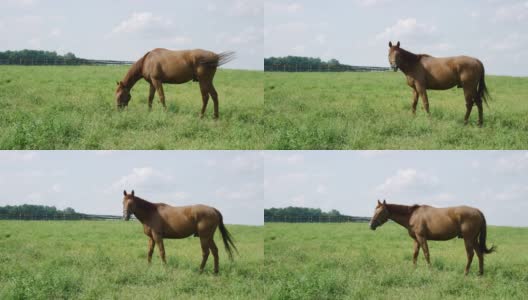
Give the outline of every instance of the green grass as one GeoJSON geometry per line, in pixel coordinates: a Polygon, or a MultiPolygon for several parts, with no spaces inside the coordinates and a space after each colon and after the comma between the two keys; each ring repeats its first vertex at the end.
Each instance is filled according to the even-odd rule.
{"type": "Polygon", "coordinates": [[[198,119],[202,103],[198,83],[188,83],[180,85],[164,85],[168,111],[164,112],[156,94],[152,112],[148,112],[147,100],[149,91],[148,83],[141,79],[132,91],[132,99],[127,110],[123,112],[116,111],[114,95],[117,80],[122,80],[129,66],[0,66],[0,149],[260,149],[264,148],[263,131],[263,72],[219,69],[214,82],[219,95],[220,121],[213,120],[213,104],[211,99],[204,119],[198,119]]]}
{"type": "Polygon", "coordinates": [[[440,242],[429,242],[432,267],[428,269],[421,251],[416,270],[412,264],[413,242],[404,228],[394,223],[388,223],[372,232],[366,223],[318,224],[301,224],[265,223],[265,269],[267,274],[264,278],[270,299],[465,299],[525,299],[528,292],[528,228],[517,228],[488,226],[488,246],[493,244],[498,246],[498,252],[485,256],[485,272],[483,277],[478,276],[478,261],[475,256],[470,273],[466,278],[463,274],[466,261],[466,256],[463,241],[459,239],[440,242]]]}
{"type": "Polygon", "coordinates": [[[249,299],[258,299],[262,297],[262,271],[264,259],[263,246],[263,228],[237,225],[227,225],[228,230],[233,234],[240,255],[235,257],[234,262],[229,262],[218,232],[215,239],[219,248],[220,262],[220,275],[213,274],[213,257],[210,257],[203,274],[199,274],[199,265],[201,261],[201,252],[198,238],[164,241],[167,258],[167,267],[163,266],[156,247],[151,266],[146,265],[147,239],[139,222],[107,221],[0,221],[0,299],[249,299]]]}
{"type": "Polygon", "coordinates": [[[486,76],[486,82],[493,100],[489,102],[490,108],[484,107],[484,128],[477,127],[477,111],[474,107],[468,127],[462,124],[466,108],[462,89],[453,89],[445,91],[428,91],[431,114],[431,118],[427,117],[420,100],[416,117],[411,116],[411,89],[407,86],[405,77],[401,72],[359,73],[274,73],[266,72],[264,78],[266,148],[271,149],[528,149],[528,78],[521,78],[498,76],[486,76]]]}

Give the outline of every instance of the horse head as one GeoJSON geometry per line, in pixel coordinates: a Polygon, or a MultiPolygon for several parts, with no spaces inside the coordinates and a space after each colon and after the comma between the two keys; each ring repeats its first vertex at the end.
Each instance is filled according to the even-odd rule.
{"type": "Polygon", "coordinates": [[[127,194],[126,190],[124,190],[123,207],[123,217],[126,222],[130,219],[130,215],[135,212],[135,201],[134,190],[132,190],[130,194],[127,194]]]}
{"type": "Polygon", "coordinates": [[[127,107],[129,102],[131,98],[130,91],[123,83],[124,82],[121,81],[117,82],[117,88],[115,94],[117,108],[120,109],[127,107]]]}
{"type": "Polygon", "coordinates": [[[374,230],[378,227],[382,225],[386,222],[388,221],[389,217],[390,214],[386,205],[386,201],[384,200],[382,204],[378,199],[378,201],[377,206],[376,206],[374,214],[369,224],[371,229],[374,230]]]}
{"type": "Polygon", "coordinates": [[[400,42],[398,41],[396,45],[393,45],[392,42],[389,42],[389,53],[388,57],[391,68],[396,72],[398,69],[401,62],[400,49],[400,42]]]}

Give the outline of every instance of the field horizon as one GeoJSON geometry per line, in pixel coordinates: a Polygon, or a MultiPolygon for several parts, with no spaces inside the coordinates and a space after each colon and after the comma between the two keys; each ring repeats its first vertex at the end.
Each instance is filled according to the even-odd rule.
{"type": "Polygon", "coordinates": [[[396,223],[390,222],[372,232],[367,223],[265,223],[265,270],[270,275],[263,278],[269,287],[268,298],[273,299],[354,299],[379,298],[402,299],[523,299],[528,291],[528,276],[526,272],[528,265],[528,256],[525,251],[528,247],[528,228],[488,226],[488,245],[498,245],[498,251],[485,256],[484,276],[478,276],[478,260],[474,259],[468,276],[464,276],[466,257],[463,241],[457,238],[447,241],[429,241],[432,267],[427,267],[421,250],[416,269],[412,264],[413,243],[406,230],[396,223]]]}
{"type": "Polygon", "coordinates": [[[199,118],[202,101],[198,83],[192,82],[176,85],[164,84],[167,111],[163,110],[156,93],[153,104],[153,110],[149,113],[147,101],[149,90],[148,83],[142,79],[131,90],[132,99],[125,111],[117,111],[114,96],[117,81],[122,80],[130,66],[0,66],[0,104],[4,107],[0,112],[0,149],[81,149],[85,150],[100,149],[110,150],[115,149],[260,149],[264,147],[262,136],[263,71],[219,69],[215,76],[214,83],[219,95],[220,120],[213,120],[213,104],[210,99],[204,119],[199,118]]]}
{"type": "Polygon", "coordinates": [[[466,108],[462,89],[453,88],[445,91],[428,90],[431,118],[424,112],[420,98],[415,117],[411,112],[412,89],[408,87],[403,72],[365,72],[295,73],[265,72],[265,109],[267,149],[284,150],[297,149],[301,150],[386,149],[439,149],[473,149],[528,149],[528,139],[524,136],[528,130],[528,102],[524,101],[528,96],[528,77],[519,77],[486,75],[486,83],[491,96],[488,107],[484,104],[484,125],[481,129],[477,125],[477,109],[473,109],[468,125],[464,125],[463,120],[466,108]]]}
{"type": "Polygon", "coordinates": [[[139,298],[160,299],[177,298],[198,299],[209,298],[224,299],[257,298],[262,294],[261,273],[264,258],[263,247],[263,226],[227,225],[227,229],[231,232],[239,252],[233,262],[229,261],[218,230],[214,236],[219,249],[220,263],[220,271],[218,275],[213,274],[213,258],[210,256],[203,274],[199,274],[199,265],[202,259],[199,239],[192,237],[181,239],[164,239],[167,261],[167,266],[163,266],[156,246],[151,265],[147,263],[147,240],[140,222],[110,221],[0,221],[0,262],[3,266],[0,270],[0,299],[45,299],[54,298],[97,299],[122,299],[139,298]]]}

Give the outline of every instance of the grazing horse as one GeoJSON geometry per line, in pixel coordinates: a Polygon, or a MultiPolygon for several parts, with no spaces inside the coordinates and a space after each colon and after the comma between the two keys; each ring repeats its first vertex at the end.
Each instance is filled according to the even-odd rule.
{"type": "Polygon", "coordinates": [[[147,53],[135,63],[131,67],[122,81],[117,82],[117,88],[115,96],[118,109],[126,107],[131,99],[130,91],[137,81],[143,78],[150,84],[150,91],[148,101],[149,110],[151,110],[155,91],[157,91],[162,105],[166,110],[165,98],[162,83],[182,84],[192,80],[199,82],[200,89],[202,96],[202,107],[200,115],[203,118],[210,95],[214,103],[214,119],[218,118],[219,112],[218,95],[213,85],[213,80],[217,67],[226,63],[234,59],[234,52],[223,52],[218,54],[208,51],[200,49],[190,50],[174,51],[157,48],[147,53]]]}
{"type": "Polygon", "coordinates": [[[426,111],[429,115],[429,104],[426,89],[439,90],[444,90],[449,89],[455,86],[463,88],[466,104],[466,112],[463,123],[467,124],[473,105],[477,105],[479,115],[478,124],[481,127],[483,123],[483,114],[482,99],[487,103],[489,97],[485,81],[485,76],[484,67],[481,61],[475,58],[463,56],[436,58],[426,54],[414,54],[400,47],[399,40],[395,46],[389,41],[389,63],[394,71],[401,69],[406,76],[408,85],[413,89],[412,112],[415,115],[418,98],[421,97],[426,111]]]}
{"type": "Polygon", "coordinates": [[[414,245],[413,264],[416,265],[419,249],[422,248],[427,262],[430,266],[430,260],[427,240],[433,240],[442,241],[452,239],[456,237],[464,239],[467,256],[467,264],[465,268],[465,274],[467,276],[475,251],[479,260],[479,275],[482,275],[484,270],[484,254],[492,253],[495,249],[494,246],[488,249],[486,245],[486,221],[482,212],[475,208],[464,206],[441,208],[436,208],[425,205],[417,205],[409,206],[393,204],[387,204],[385,200],[382,203],[378,200],[374,215],[370,222],[370,228],[374,230],[386,222],[389,218],[407,229],[410,236],[414,241],[414,245]]]}
{"type": "Polygon", "coordinates": [[[199,237],[202,250],[202,261],[200,267],[202,273],[211,250],[214,260],[214,272],[218,274],[219,268],[219,262],[218,249],[214,241],[214,234],[217,227],[219,227],[225,247],[230,259],[233,259],[233,249],[237,251],[230,234],[227,230],[223,222],[222,214],[215,208],[203,205],[193,205],[189,206],[175,207],[162,203],[151,203],[134,195],[134,190],[128,195],[125,189],[123,201],[123,217],[127,222],[133,213],[139,221],[143,224],[145,234],[149,237],[148,252],[148,263],[150,264],[155,245],[158,245],[160,256],[164,264],[166,264],[164,244],[162,239],[166,238],[179,239],[188,237],[192,235],[199,237]]]}

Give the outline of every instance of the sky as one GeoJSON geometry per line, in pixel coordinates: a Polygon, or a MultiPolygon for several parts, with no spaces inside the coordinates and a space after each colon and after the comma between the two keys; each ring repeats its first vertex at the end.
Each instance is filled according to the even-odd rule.
{"type": "Polygon", "coordinates": [[[485,214],[488,224],[510,226],[528,226],[528,151],[281,151],[266,151],[264,155],[264,180],[265,208],[295,206],[319,208],[326,211],[337,209],[343,214],[355,216],[372,216],[377,200],[406,205],[425,204],[440,207],[466,205],[478,208],[485,214]]]}
{"type": "Polygon", "coordinates": [[[263,225],[263,161],[261,152],[251,151],[0,151],[0,206],[30,204],[55,206],[60,209],[71,207],[82,213],[114,215],[122,215],[122,201],[124,188],[129,192],[134,189],[137,196],[152,202],[162,202],[177,206],[196,204],[205,204],[217,208],[223,215],[225,224],[263,225]]]}
{"type": "Polygon", "coordinates": [[[237,53],[237,59],[224,66],[233,69],[263,69],[263,0],[170,1],[166,0],[129,0],[107,1],[100,0],[82,1],[52,0],[0,0],[0,51],[11,50],[32,49],[56,51],[60,54],[72,52],[79,57],[91,59],[136,60],[152,48],[187,49],[201,48],[217,52],[232,50],[237,53]]]}
{"type": "Polygon", "coordinates": [[[289,1],[267,0],[265,4],[264,31],[264,57],[295,55],[301,56],[320,57],[325,60],[336,58],[342,63],[353,65],[384,66],[388,67],[388,41],[401,41],[401,47],[415,53],[427,53],[434,56],[444,56],[467,55],[479,58],[483,63],[488,74],[520,76],[528,76],[528,1],[496,0],[471,0],[465,1],[453,0],[435,1],[413,0],[342,0],[328,1],[306,0],[289,1]]]}

